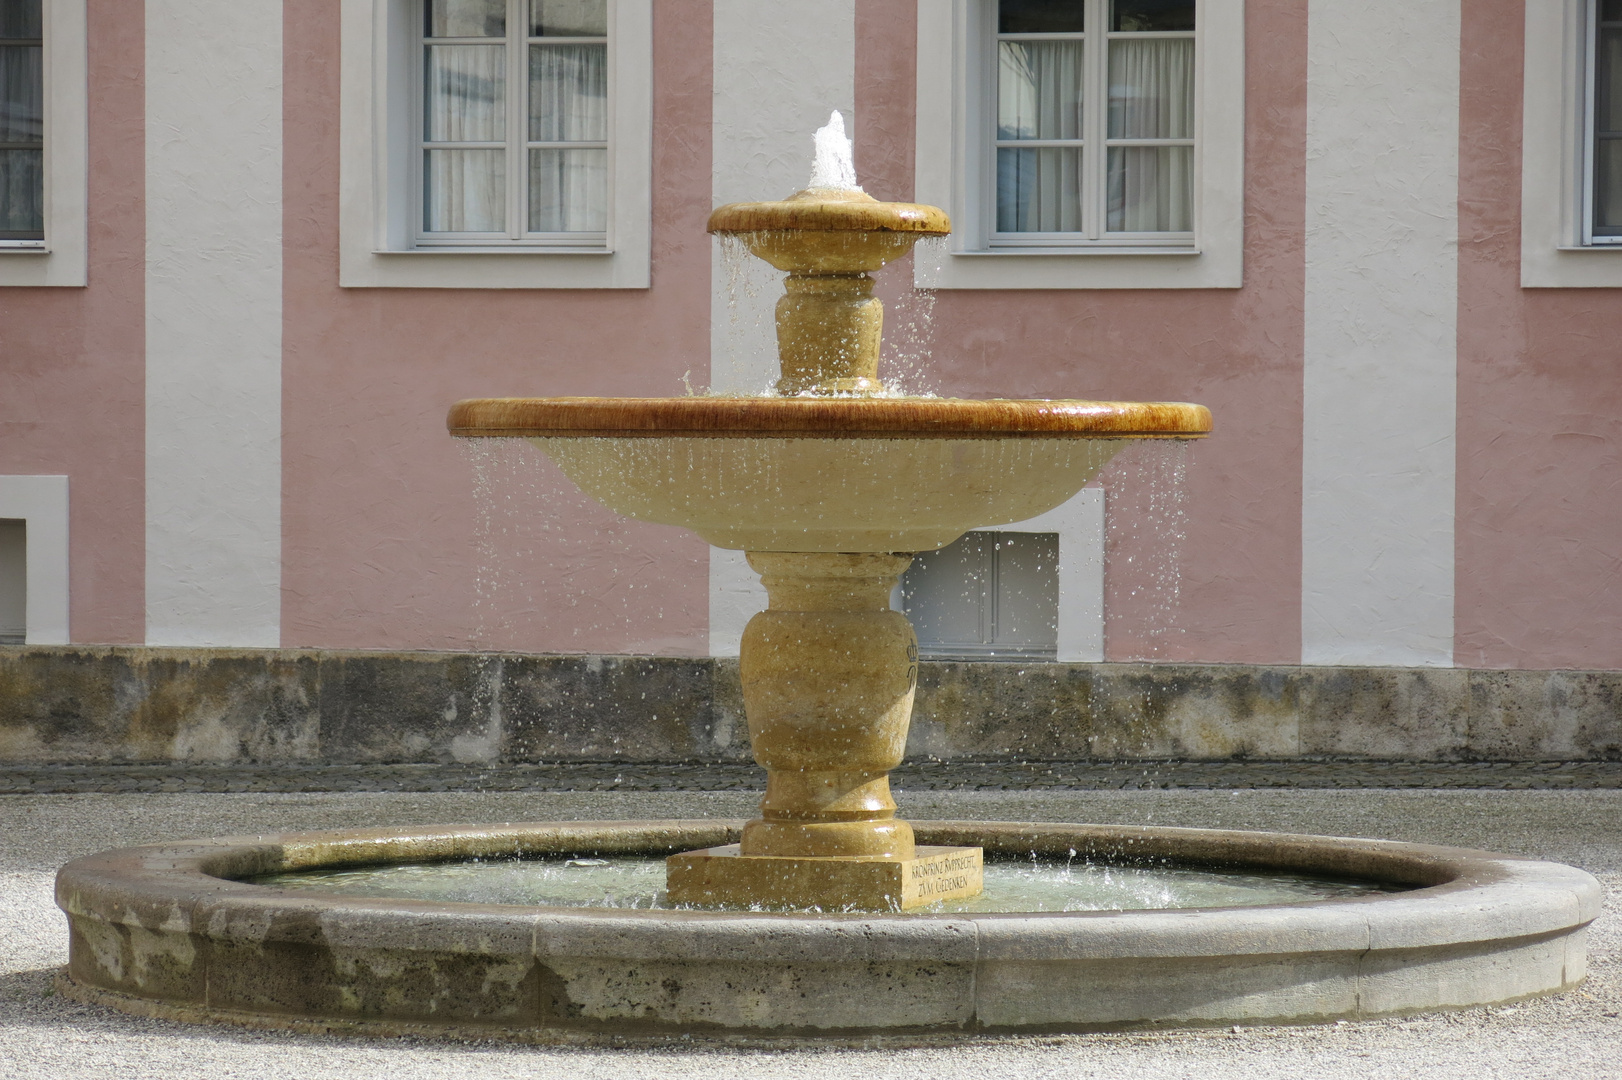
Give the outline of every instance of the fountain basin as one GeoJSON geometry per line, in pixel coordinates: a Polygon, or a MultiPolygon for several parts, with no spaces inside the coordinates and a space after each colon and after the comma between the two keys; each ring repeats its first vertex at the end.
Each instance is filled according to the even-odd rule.
{"type": "Polygon", "coordinates": [[[64,993],[146,1015],[302,1030],[487,1037],[556,1042],[710,1037],[761,1042],[848,1038],[956,1039],[972,1034],[1319,1020],[1466,1007],[1565,990],[1585,977],[1584,928],[1599,912],[1600,886],[1581,870],[1534,860],[1414,844],[1275,834],[1079,825],[915,822],[920,843],[982,847],[991,856],[1049,855],[1258,868],[1399,883],[1410,891],[1287,905],[1154,911],[859,915],[531,907],[333,896],[254,885],[240,878],[303,868],[529,855],[666,854],[738,841],[742,822],[591,822],[367,830],[220,839],[119,850],[73,861],[58,874],[57,899],[72,927],[64,993]]]}
{"type": "Polygon", "coordinates": [[[604,505],[625,516],[688,528],[718,547],[756,551],[835,552],[918,552],[945,547],[971,528],[1027,520],[1072,498],[1131,438],[1199,438],[1209,432],[1212,418],[1203,406],[1179,403],[857,398],[692,398],[660,399],[553,398],[468,400],[454,406],[447,423],[452,435],[528,437],[553,459],[570,479],[604,505]]]}

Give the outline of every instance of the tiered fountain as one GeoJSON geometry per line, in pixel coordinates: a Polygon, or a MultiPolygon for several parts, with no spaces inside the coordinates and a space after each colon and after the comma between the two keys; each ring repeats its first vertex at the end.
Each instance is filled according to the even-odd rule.
{"type": "Polygon", "coordinates": [[[74,934],[65,992],[139,1012],[269,1026],[392,1033],[437,1032],[545,1039],[710,1033],[758,1038],[1083,1029],[1102,1026],[1330,1018],[1462,1006],[1563,989],[1583,978],[1583,930],[1597,912],[1598,884],[1571,868],[1474,852],[1372,841],[1155,828],[924,822],[897,820],[886,774],[902,760],[917,673],[916,638],[888,595],[915,552],[940,549],[971,528],[1031,518],[1075,495],[1128,439],[1203,437],[1211,418],[1199,405],[890,397],[877,377],[882,310],[868,275],[949,226],[936,207],[878,202],[852,188],[847,157],[827,156],[812,187],[781,202],[722,206],[709,224],[789,276],[776,313],[782,376],[774,396],[653,399],[548,398],[461,401],[449,415],[455,436],[530,438],[587,492],[622,515],[689,528],[714,545],[746,551],[770,597],[743,637],[741,671],[753,753],[768,775],[760,817],[750,822],[587,823],[372,830],[200,842],[96,855],[63,868],[57,892],[74,934]],[[1130,898],[1088,905],[1063,895],[1076,859],[1185,872],[1200,865],[1282,876],[1287,886],[1238,902],[1199,892],[1183,911],[1096,909],[1153,906],[1130,898]],[[430,878],[517,858],[539,868],[617,866],[628,856],[666,860],[664,889],[617,903],[587,876],[560,894],[543,874],[517,895],[397,891],[358,867],[430,878]],[[980,894],[984,856],[1057,861],[1058,901],[980,894]]]}
{"type": "Polygon", "coordinates": [[[709,232],[739,239],[749,251],[788,275],[776,312],[781,377],[772,397],[484,399],[460,402],[448,423],[457,437],[528,436],[591,496],[625,516],[690,528],[715,546],[743,550],[768,591],[770,607],[752,619],[741,642],[741,674],[752,748],[769,775],[760,818],[747,823],[739,845],[675,856],[669,862],[668,894],[681,902],[798,904],[831,909],[895,910],[975,894],[981,890],[981,852],[974,848],[916,848],[911,826],[895,817],[887,775],[903,758],[916,681],[918,645],[906,616],[890,609],[890,592],[917,552],[943,548],[972,528],[1032,518],[1073,497],[1130,438],[1199,438],[1210,430],[1210,412],[1192,404],[911,398],[891,396],[878,377],[883,310],[869,273],[908,253],[919,238],[948,234],[948,217],[935,206],[878,202],[855,186],[839,114],[817,136],[819,165],[810,187],[781,202],[728,204],[710,215],[709,232]]]}

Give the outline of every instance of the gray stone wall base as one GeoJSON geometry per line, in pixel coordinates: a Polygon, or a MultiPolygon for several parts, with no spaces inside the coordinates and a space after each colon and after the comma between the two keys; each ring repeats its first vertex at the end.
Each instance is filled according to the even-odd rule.
{"type": "MultiPolygon", "coordinates": [[[[643,763],[750,760],[736,661],[706,658],[70,647],[0,647],[0,764],[368,765],[406,762],[481,765],[582,761],[643,763]]],[[[1042,664],[924,662],[921,666],[908,756],[946,761],[1205,761],[1354,759],[1430,762],[1622,761],[1622,672],[1153,664],[1042,664]]]]}

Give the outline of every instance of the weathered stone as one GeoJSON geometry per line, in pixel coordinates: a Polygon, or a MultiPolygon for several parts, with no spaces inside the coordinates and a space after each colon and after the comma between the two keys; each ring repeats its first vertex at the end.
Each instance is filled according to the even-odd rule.
{"type": "Polygon", "coordinates": [[[707,662],[673,658],[594,656],[586,657],[506,657],[501,660],[500,718],[505,737],[501,758],[512,761],[572,759],[683,760],[699,756],[715,745],[711,678],[707,662]]]}
{"type": "Polygon", "coordinates": [[[737,840],[742,823],[649,821],[351,830],[127,849],[76,859],[58,874],[58,893],[71,928],[68,994],[149,1015],[281,1026],[290,1018],[388,1033],[405,1021],[417,1032],[547,1039],[589,1032],[742,1038],[857,1033],[1074,1031],[1100,1027],[1317,1020],[1474,1005],[1570,989],[1583,975],[1584,928],[1599,913],[1600,885],[1584,872],[1556,864],[1424,845],[1232,831],[1033,823],[916,822],[923,844],[975,845],[997,853],[1075,852],[1140,861],[1244,866],[1414,885],[1411,891],[1305,904],[1205,909],[948,915],[853,915],[480,905],[290,893],[232,879],[277,869],[592,850],[663,855],[737,840]]]}
{"type": "MultiPolygon", "coordinates": [[[[737,662],[729,659],[70,647],[0,647],[0,764],[188,763],[196,767],[428,763],[486,768],[533,762],[748,762],[750,755],[737,662]]],[[[908,750],[910,758],[988,762],[1225,761],[1333,758],[1384,761],[1622,761],[1622,672],[1136,664],[925,663],[921,664],[908,750]]]]}
{"type": "Polygon", "coordinates": [[[1471,757],[1469,742],[1469,672],[1463,669],[1427,668],[1299,668],[1303,685],[1300,753],[1317,755],[1370,757],[1391,760],[1456,760],[1471,757]]]}

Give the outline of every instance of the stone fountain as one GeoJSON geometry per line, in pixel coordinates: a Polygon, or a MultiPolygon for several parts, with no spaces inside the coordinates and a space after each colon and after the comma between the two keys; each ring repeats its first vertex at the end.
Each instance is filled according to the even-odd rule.
{"type": "Polygon", "coordinates": [[[976,848],[917,848],[911,826],[896,818],[887,775],[903,757],[917,674],[917,642],[906,616],[890,608],[890,592],[917,552],[939,550],[973,528],[1033,518],[1074,496],[1129,439],[1202,437],[1210,430],[1210,412],[1193,404],[907,398],[891,396],[878,377],[883,311],[870,274],[909,252],[917,240],[949,233],[948,216],[933,206],[879,202],[856,187],[838,113],[817,136],[819,168],[809,188],[779,202],[730,204],[713,211],[707,226],[788,275],[775,313],[781,376],[771,397],[483,399],[459,402],[448,419],[454,436],[527,436],[592,497],[625,516],[690,528],[715,546],[743,550],[768,591],[769,608],[753,617],[742,638],[740,668],[752,750],[768,776],[761,817],[748,823],[738,845],[680,854],[669,859],[668,894],[681,902],[814,906],[826,910],[902,910],[981,891],[981,852],[976,848]]]}
{"type": "Polygon", "coordinates": [[[57,984],[66,995],[144,1015],[316,1032],[501,1038],[552,1042],[711,1037],[771,1043],[886,1037],[957,1040],[968,1034],[1337,1019],[1469,1006],[1567,990],[1584,979],[1586,928],[1599,911],[1599,884],[1579,870],[1535,860],[1375,840],[1165,828],[981,822],[906,822],[896,818],[887,778],[903,753],[916,678],[916,638],[887,597],[914,553],[939,549],[973,527],[1027,519],[1072,497],[1128,439],[1202,437],[1211,427],[1207,410],[1190,404],[906,398],[887,395],[877,374],[882,313],[868,274],[949,225],[936,208],[878,202],[854,190],[847,159],[835,156],[809,189],[781,202],[722,206],[709,224],[789,275],[776,313],[782,372],[775,396],[653,399],[548,398],[461,401],[449,415],[454,435],[529,437],[587,492],[622,515],[689,528],[714,545],[746,551],[770,598],[743,637],[741,672],[753,751],[769,777],[760,817],[751,821],[580,822],[371,829],[191,841],[104,853],[70,862],[57,876],[57,901],[70,922],[70,963],[57,984]],[[1201,869],[1304,884],[1238,901],[1191,900],[1179,910],[1117,909],[977,898],[983,871],[1048,866],[1066,890],[1075,862],[1174,875],[1201,869]],[[528,867],[575,882],[566,896],[525,885],[512,897],[389,892],[366,875],[505,872],[528,867]],[[665,872],[664,888],[632,902],[616,901],[588,876],[615,861],[665,872]]]}

